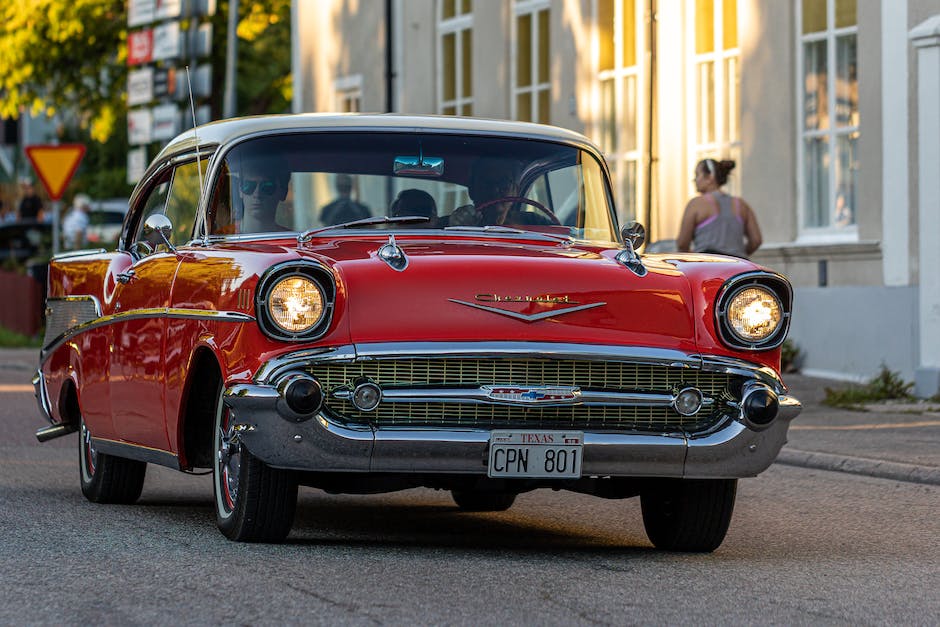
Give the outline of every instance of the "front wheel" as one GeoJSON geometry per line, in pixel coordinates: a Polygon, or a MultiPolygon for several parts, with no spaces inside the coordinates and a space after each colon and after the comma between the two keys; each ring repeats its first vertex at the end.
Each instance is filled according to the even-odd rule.
{"type": "Polygon", "coordinates": [[[213,465],[215,501],[218,527],[229,540],[248,542],[280,542],[287,536],[291,528],[296,507],[297,483],[292,472],[271,468],[255,457],[239,441],[232,412],[225,406],[220,397],[216,412],[213,465]]]}
{"type": "Polygon", "coordinates": [[[641,507],[645,529],[650,540],[656,548],[669,551],[706,552],[714,551],[722,542],[728,529],[734,508],[737,479],[708,480],[664,479],[656,481],[641,494],[641,507]]]}
{"type": "Polygon", "coordinates": [[[89,501],[100,503],[131,504],[137,501],[142,491],[146,472],[146,463],[97,452],[91,434],[82,418],[80,425],[79,452],[80,474],[80,483],[82,492],[89,501]]]}

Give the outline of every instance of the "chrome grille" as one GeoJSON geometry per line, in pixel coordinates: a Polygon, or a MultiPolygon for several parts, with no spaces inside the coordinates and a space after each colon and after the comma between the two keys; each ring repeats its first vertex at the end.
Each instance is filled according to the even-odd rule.
{"type": "Polygon", "coordinates": [[[669,432],[695,432],[711,428],[725,412],[734,382],[732,375],[654,364],[575,360],[495,358],[491,359],[402,359],[345,363],[327,362],[309,365],[307,371],[318,379],[327,393],[327,407],[336,417],[351,422],[390,426],[416,427],[421,426],[493,428],[514,427],[537,428],[567,428],[669,432]],[[354,381],[363,376],[385,388],[392,386],[419,387],[502,385],[559,385],[618,392],[670,393],[687,386],[696,387],[717,401],[694,416],[681,416],[670,407],[613,406],[592,406],[584,405],[555,407],[489,404],[399,403],[384,402],[373,412],[360,412],[347,400],[332,398],[329,394],[339,388],[352,387],[354,381]]]}

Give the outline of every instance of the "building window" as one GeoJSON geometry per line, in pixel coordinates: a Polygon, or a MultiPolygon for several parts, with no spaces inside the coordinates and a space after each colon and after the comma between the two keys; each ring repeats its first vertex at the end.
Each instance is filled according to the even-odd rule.
{"type": "Polygon", "coordinates": [[[738,0],[692,0],[694,15],[692,22],[694,42],[693,57],[690,66],[693,75],[690,79],[690,151],[691,163],[688,171],[692,172],[696,163],[705,158],[731,159],[737,162],[736,174],[728,181],[729,193],[738,194],[741,173],[739,122],[740,116],[739,95],[740,91],[738,29],[738,0]]]}
{"type": "Polygon", "coordinates": [[[597,9],[599,109],[597,136],[609,164],[614,181],[619,221],[623,224],[637,216],[638,177],[640,152],[638,111],[642,98],[639,88],[641,76],[639,61],[642,57],[638,52],[638,26],[644,22],[637,17],[637,0],[597,0],[597,9]]]}
{"type": "Polygon", "coordinates": [[[512,103],[513,117],[519,120],[550,124],[550,19],[549,2],[545,0],[517,0],[514,4],[514,28],[513,99],[512,103]]]}
{"type": "Polygon", "coordinates": [[[858,169],[857,148],[859,133],[857,66],[857,14],[856,0],[796,0],[797,24],[801,27],[798,50],[800,137],[800,146],[798,151],[800,183],[800,221],[803,235],[856,234],[856,210],[858,169]]]}
{"type": "Polygon", "coordinates": [[[473,115],[473,63],[472,0],[438,0],[439,63],[438,112],[447,115],[473,115]]]}
{"type": "Polygon", "coordinates": [[[351,75],[334,80],[335,106],[336,111],[344,113],[361,112],[362,90],[362,75],[351,75]]]}

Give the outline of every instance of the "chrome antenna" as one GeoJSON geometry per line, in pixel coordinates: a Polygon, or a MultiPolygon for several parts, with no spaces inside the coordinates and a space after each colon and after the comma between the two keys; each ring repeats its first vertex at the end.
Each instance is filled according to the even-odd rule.
{"type": "MultiPolygon", "coordinates": [[[[195,115],[193,92],[191,84],[190,72],[189,65],[185,66],[193,126],[194,136],[196,144],[197,168],[199,183],[199,205],[203,204],[203,179],[201,167],[201,158],[199,150],[199,143],[197,131],[197,123],[195,115]]],[[[208,226],[203,219],[203,245],[208,247],[208,226]]]]}

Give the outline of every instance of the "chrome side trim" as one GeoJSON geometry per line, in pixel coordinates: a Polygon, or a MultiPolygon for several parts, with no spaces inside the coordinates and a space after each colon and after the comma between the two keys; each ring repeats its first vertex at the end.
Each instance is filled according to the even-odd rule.
{"type": "Polygon", "coordinates": [[[601,302],[547,311],[536,314],[528,315],[495,307],[482,305],[456,299],[447,299],[451,302],[463,305],[496,314],[505,316],[526,322],[534,322],[567,314],[598,307],[606,304],[605,302],[601,302]]]}
{"type": "Polygon", "coordinates": [[[286,371],[297,369],[301,369],[311,361],[321,362],[328,361],[350,362],[356,359],[355,347],[348,345],[347,346],[315,348],[292,352],[272,359],[264,363],[255,374],[254,381],[261,384],[268,383],[276,379],[286,371]]]}
{"type": "Polygon", "coordinates": [[[51,404],[49,400],[44,376],[41,370],[38,370],[32,379],[32,383],[34,387],[34,393],[40,410],[42,415],[49,423],[54,425],[55,423],[52,417],[52,413],[51,404]]]}
{"type": "Polygon", "coordinates": [[[98,248],[96,249],[85,249],[74,251],[68,251],[59,253],[53,256],[50,260],[58,260],[103,254],[108,251],[104,248],[98,248]]]}
{"type": "Polygon", "coordinates": [[[70,339],[82,333],[111,324],[130,320],[152,318],[189,319],[222,322],[253,322],[255,317],[240,312],[177,308],[149,308],[128,311],[99,317],[93,320],[81,323],[67,329],[46,345],[40,352],[40,364],[44,363],[49,355],[70,339]]]}
{"type": "Polygon", "coordinates": [[[97,452],[165,466],[176,469],[180,469],[178,456],[171,452],[132,443],[93,437],[92,443],[97,452]]]}

